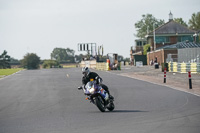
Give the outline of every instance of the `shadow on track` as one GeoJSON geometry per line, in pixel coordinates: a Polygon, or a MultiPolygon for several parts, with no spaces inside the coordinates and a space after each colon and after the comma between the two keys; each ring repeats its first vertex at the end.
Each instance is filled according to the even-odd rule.
{"type": "Polygon", "coordinates": [[[111,111],[106,111],[106,113],[128,113],[141,112],[148,112],[148,111],[134,110],[115,110],[111,111]]]}

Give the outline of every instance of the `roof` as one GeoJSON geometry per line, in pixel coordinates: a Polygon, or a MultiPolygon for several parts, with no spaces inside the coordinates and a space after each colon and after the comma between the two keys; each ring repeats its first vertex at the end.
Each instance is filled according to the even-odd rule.
{"type": "Polygon", "coordinates": [[[200,43],[186,42],[180,42],[172,45],[168,45],[161,47],[157,48],[157,50],[160,49],[175,49],[188,48],[195,48],[200,47],[200,43]]]}
{"type": "MultiPolygon", "coordinates": [[[[195,32],[195,31],[188,28],[172,20],[168,22],[161,26],[156,29],[155,30],[155,34],[177,34],[175,33],[180,34],[194,34],[195,32]]],[[[153,35],[153,32],[150,32],[149,35],[153,35]]]]}

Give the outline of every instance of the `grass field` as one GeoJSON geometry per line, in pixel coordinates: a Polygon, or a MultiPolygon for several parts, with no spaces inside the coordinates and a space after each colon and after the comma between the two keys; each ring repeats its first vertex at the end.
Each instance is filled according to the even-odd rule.
{"type": "Polygon", "coordinates": [[[21,68],[14,68],[12,69],[0,69],[0,78],[4,77],[5,76],[10,75],[19,71],[23,69],[21,68]]]}

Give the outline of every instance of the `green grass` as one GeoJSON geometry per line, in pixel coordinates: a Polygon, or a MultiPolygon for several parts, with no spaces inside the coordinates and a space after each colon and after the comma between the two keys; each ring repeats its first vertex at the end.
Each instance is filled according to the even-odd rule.
{"type": "Polygon", "coordinates": [[[21,68],[15,68],[11,69],[0,69],[0,78],[5,76],[10,75],[23,69],[21,68]]]}

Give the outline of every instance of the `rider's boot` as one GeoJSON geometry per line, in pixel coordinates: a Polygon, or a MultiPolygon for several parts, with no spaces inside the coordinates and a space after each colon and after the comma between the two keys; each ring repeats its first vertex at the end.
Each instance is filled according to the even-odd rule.
{"type": "Polygon", "coordinates": [[[115,100],[114,99],[114,97],[113,96],[109,94],[109,99],[115,100]]]}
{"type": "Polygon", "coordinates": [[[107,90],[108,96],[109,94],[109,99],[115,100],[114,99],[114,97],[110,94],[109,90],[107,90]]]}
{"type": "Polygon", "coordinates": [[[81,85],[79,88],[78,86],[78,90],[79,90],[83,89],[81,85]]]}

